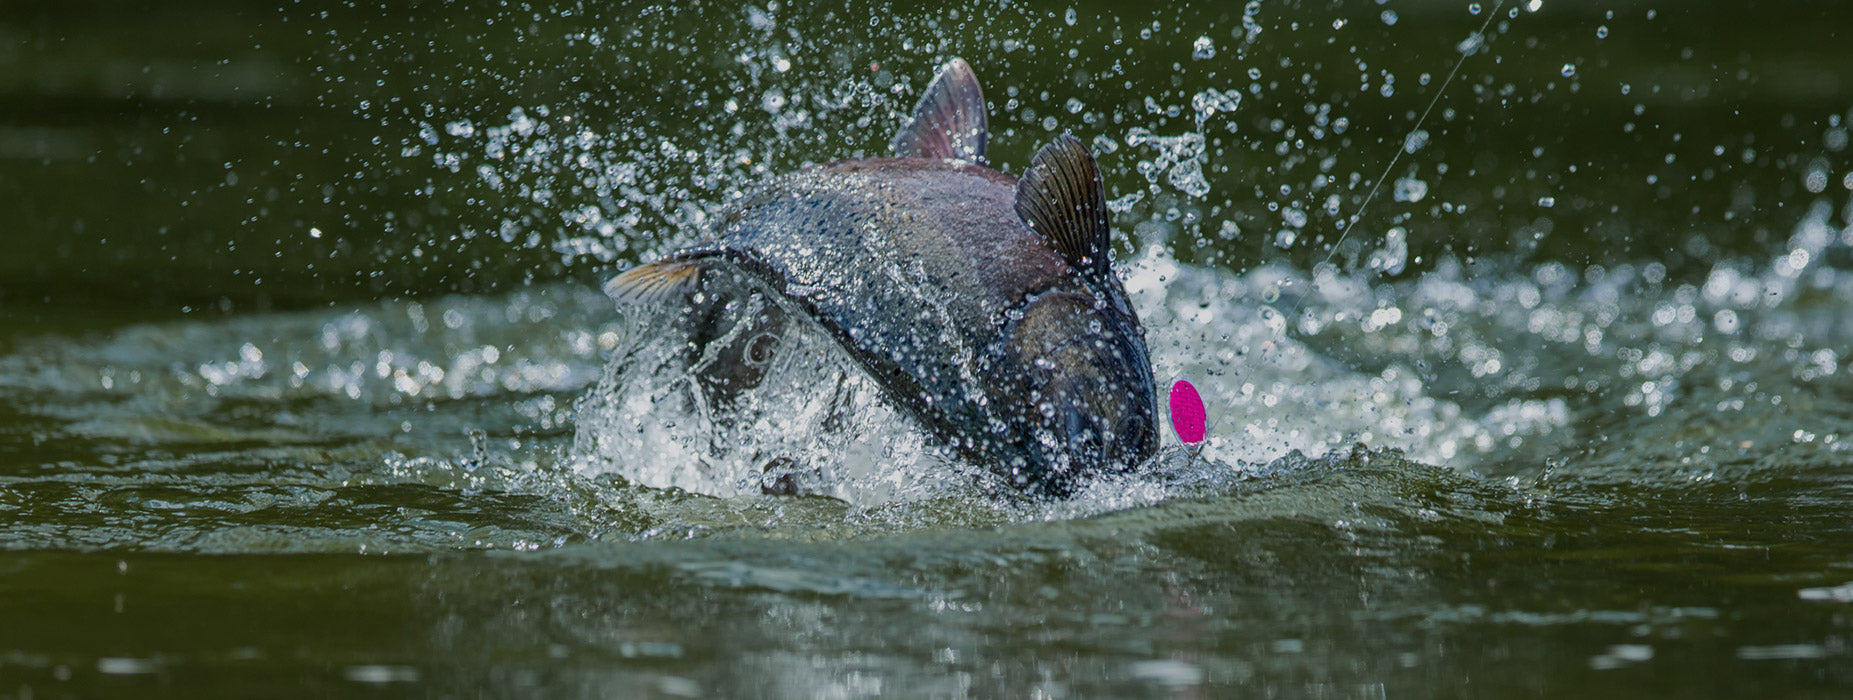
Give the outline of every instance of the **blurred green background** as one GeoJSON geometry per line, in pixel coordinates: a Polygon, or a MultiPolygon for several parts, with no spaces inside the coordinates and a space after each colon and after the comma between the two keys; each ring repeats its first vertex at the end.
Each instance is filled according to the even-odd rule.
{"type": "MultiPolygon", "coordinates": [[[[1118,153],[1102,154],[1112,197],[1145,189],[1136,161],[1152,154],[1123,144],[1133,126],[1164,135],[1194,130],[1190,96],[1208,87],[1245,92],[1239,110],[1207,124],[1209,195],[1189,198],[1160,185],[1117,222],[1124,231],[1172,218],[1164,232],[1182,259],[1237,266],[1277,258],[1305,265],[1327,256],[1333,228],[1353,211],[1484,17],[1464,2],[1262,2],[1246,41],[1242,4],[936,3],[657,6],[635,3],[294,3],[59,0],[0,4],[0,200],[8,204],[0,269],[0,321],[14,328],[48,328],[188,313],[300,308],[384,296],[481,291],[564,277],[594,280],[623,261],[696,236],[686,218],[752,177],[735,156],[744,153],[773,170],[879,151],[937,59],[957,53],[976,64],[993,104],[996,164],[1021,163],[1051,128],[1120,141],[1118,153]],[[569,117],[614,144],[605,161],[652,153],[635,180],[659,201],[599,193],[594,169],[528,164],[515,173],[546,196],[487,187],[468,159],[454,173],[432,157],[447,146],[467,155],[481,144],[464,139],[420,146],[420,131],[459,121],[506,125],[514,108],[569,117]],[[561,254],[573,210],[630,205],[642,215],[611,235],[626,242],[600,259],[561,254]],[[758,110],[768,92],[818,99],[850,80],[879,88],[849,108],[758,110]],[[1361,177],[1332,214],[1305,187],[1321,171],[1361,177]],[[1292,247],[1276,246],[1281,213],[1297,206],[1312,219],[1292,247]],[[767,53],[789,59],[787,72],[755,72],[767,53]],[[1218,49],[1212,58],[1192,58],[1198,36],[1218,49]],[[657,142],[673,142],[684,157],[661,157],[657,142]]],[[[1429,123],[1429,146],[1405,158],[1390,178],[1414,176],[1429,186],[1421,202],[1395,202],[1386,185],[1338,261],[1353,262],[1393,224],[1409,226],[1415,275],[1439,256],[1499,260],[1661,260],[1674,275],[1779,242],[1814,196],[1845,197],[1845,124],[1853,75],[1846,31],[1853,14],[1842,2],[1541,2],[1505,2],[1484,50],[1469,59],[1429,123]],[[1825,173],[1825,195],[1811,191],[1809,172],[1825,173]]]]}

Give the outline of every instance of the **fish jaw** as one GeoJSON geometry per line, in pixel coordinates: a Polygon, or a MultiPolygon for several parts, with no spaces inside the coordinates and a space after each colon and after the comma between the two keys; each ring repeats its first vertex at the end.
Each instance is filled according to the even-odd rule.
{"type": "Polygon", "coordinates": [[[1029,490],[1065,498],[1089,475],[1126,472],[1152,458],[1158,447],[1156,395],[1147,348],[1136,320],[1077,284],[1075,289],[1055,289],[1032,298],[1013,314],[995,365],[1014,387],[1016,400],[1008,404],[1022,456],[1010,461],[1013,480],[1029,490]]]}

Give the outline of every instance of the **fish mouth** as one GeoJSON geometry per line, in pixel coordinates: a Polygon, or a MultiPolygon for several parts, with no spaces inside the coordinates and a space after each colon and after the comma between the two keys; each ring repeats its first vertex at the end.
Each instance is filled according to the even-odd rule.
{"type": "Polygon", "coordinates": [[[1095,386],[1084,392],[1071,385],[1045,394],[1046,400],[1039,408],[1040,424],[1033,428],[1027,468],[1020,474],[1019,485],[1055,498],[1070,498],[1092,477],[1134,471],[1152,457],[1156,450],[1156,426],[1135,387],[1122,387],[1112,390],[1095,386]]]}
{"type": "MultiPolygon", "coordinates": [[[[1062,424],[1067,450],[1085,471],[1117,472],[1135,467],[1151,454],[1149,437],[1154,431],[1148,419],[1133,409],[1117,416],[1076,406],[1064,411],[1062,424]]],[[[1137,399],[1127,395],[1122,406],[1129,408],[1137,399]]]]}
{"type": "Polygon", "coordinates": [[[1059,290],[1030,299],[1015,322],[1008,326],[1007,364],[1020,379],[1018,413],[1021,445],[1027,449],[1027,464],[1017,472],[1019,486],[1060,498],[1070,496],[1088,477],[1132,471],[1151,459],[1157,449],[1156,396],[1147,353],[1136,322],[1109,306],[1102,308],[1093,294],[1059,290]]]}

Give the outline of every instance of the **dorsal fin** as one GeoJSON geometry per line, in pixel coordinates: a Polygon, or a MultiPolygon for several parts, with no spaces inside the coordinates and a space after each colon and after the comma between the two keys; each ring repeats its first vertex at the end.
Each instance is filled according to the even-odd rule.
{"type": "Polygon", "coordinates": [[[953,58],[941,66],[917,104],[912,119],[893,137],[892,148],[898,157],[938,158],[954,158],[984,165],[988,133],[986,107],[977,79],[969,64],[958,58],[953,58]]]}
{"type": "Polygon", "coordinates": [[[1015,202],[1016,211],[1025,224],[1051,244],[1073,267],[1094,280],[1104,280],[1110,272],[1108,254],[1111,243],[1103,183],[1097,164],[1085,146],[1073,136],[1064,134],[1040,150],[1019,182],[1015,202]]]}

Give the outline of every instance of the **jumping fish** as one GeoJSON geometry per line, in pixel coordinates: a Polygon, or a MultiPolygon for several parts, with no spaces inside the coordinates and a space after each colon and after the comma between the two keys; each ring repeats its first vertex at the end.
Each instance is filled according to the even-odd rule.
{"type": "MultiPolygon", "coordinates": [[[[884,389],[886,397],[966,460],[991,470],[1020,491],[1064,498],[1089,474],[1130,471],[1154,456],[1158,445],[1154,380],[1142,329],[1109,262],[1111,242],[1102,180],[1093,156],[1079,140],[1065,134],[1040,149],[1020,180],[986,167],[987,111],[976,77],[965,60],[945,62],[917,104],[913,118],[892,140],[895,157],[835,162],[776,177],[724,210],[709,241],[623,273],[606,284],[606,292],[623,303],[715,305],[725,296],[705,293],[704,279],[725,272],[746,279],[777,301],[779,312],[810,319],[827,332],[884,389]]],[[[724,347],[691,351],[724,364],[701,380],[712,391],[736,391],[756,384],[772,351],[786,319],[760,315],[744,333],[721,328],[695,333],[696,343],[722,343],[724,347]]]]}

